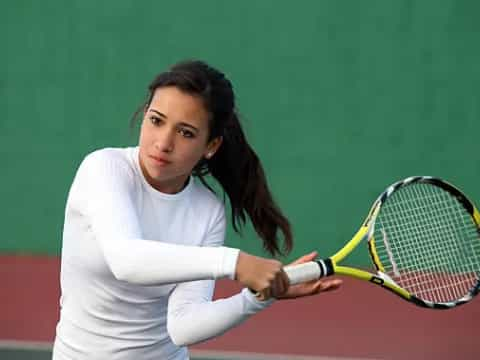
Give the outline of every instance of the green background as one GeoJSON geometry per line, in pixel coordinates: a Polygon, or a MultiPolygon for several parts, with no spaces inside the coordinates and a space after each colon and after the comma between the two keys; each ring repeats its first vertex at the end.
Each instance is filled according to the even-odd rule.
{"type": "MultiPolygon", "coordinates": [[[[136,144],[137,133],[129,129],[129,119],[144,98],[147,84],[154,75],[181,59],[200,58],[223,70],[234,83],[240,109],[248,136],[264,163],[272,190],[293,225],[297,245],[289,259],[315,248],[327,256],[353,235],[377,195],[390,183],[410,175],[435,175],[453,182],[474,199],[480,201],[478,146],[480,103],[480,3],[475,1],[444,0],[430,1],[202,1],[176,2],[119,0],[113,1],[13,1],[2,4],[0,15],[1,52],[0,61],[0,150],[2,155],[0,198],[2,202],[0,252],[59,255],[65,199],[76,168],[87,153],[102,147],[136,144]]],[[[229,230],[227,244],[261,254],[261,245],[249,226],[242,239],[229,230]]]]}

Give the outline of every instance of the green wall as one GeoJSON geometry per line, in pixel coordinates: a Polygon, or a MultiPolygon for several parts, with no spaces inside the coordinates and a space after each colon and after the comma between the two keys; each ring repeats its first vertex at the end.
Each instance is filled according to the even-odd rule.
{"type": "MultiPolygon", "coordinates": [[[[136,143],[136,133],[129,129],[129,118],[144,97],[146,85],[154,75],[182,58],[201,58],[225,71],[234,82],[247,133],[264,162],[269,180],[277,199],[293,223],[297,244],[291,258],[311,249],[319,249],[326,256],[350,237],[364,218],[372,200],[389,184],[408,175],[425,174],[443,177],[456,184],[480,204],[480,165],[477,141],[480,130],[480,2],[454,0],[410,1],[196,1],[175,3],[158,1],[31,1],[5,2],[0,15],[1,52],[0,61],[0,148],[3,163],[0,169],[1,229],[0,250],[5,253],[59,254],[64,206],[68,189],[76,168],[85,154],[99,147],[128,145],[136,143]]],[[[228,244],[259,253],[261,248],[249,227],[243,240],[229,232],[228,244]]]]}

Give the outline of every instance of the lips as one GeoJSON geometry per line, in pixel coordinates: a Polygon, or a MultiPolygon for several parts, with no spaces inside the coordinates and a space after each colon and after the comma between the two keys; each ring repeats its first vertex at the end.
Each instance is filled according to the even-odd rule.
{"type": "Polygon", "coordinates": [[[156,156],[154,156],[150,155],[149,158],[151,158],[155,164],[159,165],[160,166],[165,166],[171,163],[172,162],[162,157],[156,156]]]}

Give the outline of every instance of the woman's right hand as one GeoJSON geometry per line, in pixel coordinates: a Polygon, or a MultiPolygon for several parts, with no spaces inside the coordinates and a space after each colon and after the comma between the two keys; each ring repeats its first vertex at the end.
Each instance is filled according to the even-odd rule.
{"type": "Polygon", "coordinates": [[[257,297],[261,300],[265,300],[271,297],[280,297],[287,292],[289,285],[289,281],[287,276],[283,269],[283,264],[279,261],[271,259],[267,259],[251,255],[244,252],[240,251],[237,262],[235,275],[235,279],[250,289],[258,293],[257,297]]]}

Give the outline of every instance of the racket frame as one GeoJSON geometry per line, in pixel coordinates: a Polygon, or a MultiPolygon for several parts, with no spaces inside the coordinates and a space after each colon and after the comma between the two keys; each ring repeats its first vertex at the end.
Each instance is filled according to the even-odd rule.
{"type": "Polygon", "coordinates": [[[441,303],[436,303],[429,301],[423,300],[411,294],[406,290],[399,286],[386,274],[383,266],[381,263],[376,250],[373,234],[375,227],[375,221],[381,207],[390,196],[401,187],[417,182],[428,183],[441,188],[447,191],[457,199],[464,207],[470,215],[480,235],[480,213],[471,201],[457,188],[441,179],[429,176],[413,176],[397,182],[388,187],[377,199],[374,203],[361,227],[349,242],[335,254],[329,258],[303,264],[285,267],[285,270],[289,276],[294,275],[291,279],[304,279],[301,281],[292,280],[293,284],[305,281],[306,274],[297,277],[296,270],[301,273],[303,267],[307,274],[312,267],[312,263],[316,263],[320,269],[316,277],[311,278],[308,280],[334,275],[344,275],[367,281],[382,287],[390,291],[404,299],[422,307],[434,309],[447,309],[464,304],[469,301],[480,292],[480,279],[477,279],[477,284],[463,297],[454,301],[441,303]],[[359,269],[346,266],[342,266],[336,265],[345,258],[363,241],[368,241],[368,248],[372,261],[376,268],[377,272],[376,274],[359,269]]]}

